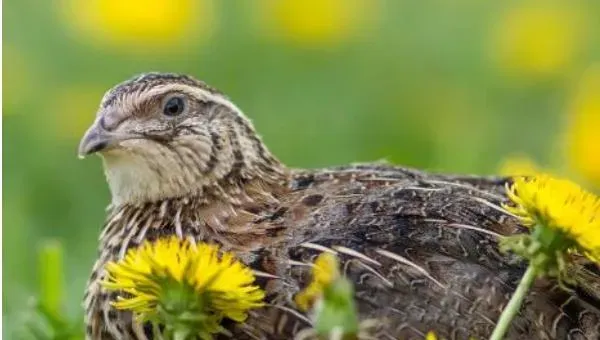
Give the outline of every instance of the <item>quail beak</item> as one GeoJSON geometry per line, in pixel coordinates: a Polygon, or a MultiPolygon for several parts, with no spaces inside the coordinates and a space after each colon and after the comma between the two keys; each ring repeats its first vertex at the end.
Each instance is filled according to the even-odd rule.
{"type": "Polygon", "coordinates": [[[78,153],[79,158],[84,158],[89,155],[96,153],[101,152],[118,145],[122,141],[130,139],[139,138],[139,136],[123,135],[105,130],[97,120],[86,132],[80,142],[78,153]]]}

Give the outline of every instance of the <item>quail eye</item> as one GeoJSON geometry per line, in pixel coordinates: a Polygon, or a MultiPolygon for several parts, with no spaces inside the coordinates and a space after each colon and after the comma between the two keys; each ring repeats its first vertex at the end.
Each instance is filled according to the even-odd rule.
{"type": "Polygon", "coordinates": [[[165,104],[163,110],[164,115],[169,116],[176,116],[182,113],[185,107],[185,104],[183,98],[179,97],[171,97],[165,104]]]}

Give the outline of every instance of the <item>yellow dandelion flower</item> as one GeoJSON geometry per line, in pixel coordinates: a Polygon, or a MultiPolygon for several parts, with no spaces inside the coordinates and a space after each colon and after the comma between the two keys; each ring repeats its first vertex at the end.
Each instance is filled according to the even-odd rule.
{"type": "Polygon", "coordinates": [[[595,65],[586,71],[578,85],[575,94],[570,110],[569,123],[566,135],[566,148],[569,167],[599,189],[600,187],[600,98],[598,94],[600,93],[600,65],[595,65]]]}
{"type": "Polygon", "coordinates": [[[379,1],[369,0],[311,0],[295,1],[261,0],[255,8],[257,18],[266,35],[300,45],[311,46],[315,45],[320,46],[338,43],[348,39],[367,25],[369,20],[373,18],[379,6],[379,1]]]}
{"type": "Polygon", "coordinates": [[[338,266],[338,261],[335,255],[325,252],[318,256],[314,263],[312,274],[312,281],[307,287],[307,288],[297,294],[295,298],[295,302],[301,310],[306,311],[311,307],[315,300],[323,294],[324,288],[335,280],[340,277],[338,266]]]}
{"type": "Polygon", "coordinates": [[[535,162],[530,158],[524,155],[519,154],[517,155],[511,156],[504,160],[501,164],[499,168],[499,174],[506,176],[524,176],[533,175],[539,172],[538,168],[535,162]]]}
{"type": "Polygon", "coordinates": [[[136,249],[129,250],[124,259],[118,262],[111,262],[106,265],[107,277],[103,283],[105,288],[124,292],[113,304],[115,308],[133,311],[140,320],[150,320],[159,316],[161,311],[168,313],[175,309],[181,310],[180,303],[183,299],[186,308],[194,308],[209,319],[210,332],[218,331],[218,324],[224,316],[240,323],[246,319],[248,310],[263,305],[264,292],[257,286],[253,284],[255,278],[251,270],[236,259],[234,255],[226,252],[221,255],[217,246],[204,243],[194,245],[187,241],[182,241],[175,237],[151,242],[147,242],[136,249]]]}
{"type": "Polygon", "coordinates": [[[565,3],[534,1],[525,1],[502,14],[495,26],[491,42],[491,49],[490,54],[500,67],[525,76],[549,76],[564,72],[574,59],[581,48],[585,33],[586,19],[585,12],[573,5],[565,3]]]}
{"type": "Polygon", "coordinates": [[[430,331],[426,334],[425,339],[426,340],[438,340],[437,334],[434,331],[430,331]]]}
{"type": "Polygon", "coordinates": [[[567,247],[579,250],[595,260],[600,260],[600,198],[593,194],[586,191],[576,184],[567,180],[555,178],[546,174],[541,174],[530,178],[522,177],[515,178],[513,184],[508,190],[508,196],[514,205],[504,207],[510,212],[521,218],[524,224],[529,226],[542,225],[565,237],[562,244],[557,251],[565,251],[567,247]]]}
{"type": "Polygon", "coordinates": [[[524,225],[531,227],[531,233],[504,237],[501,241],[501,248],[512,251],[528,260],[529,264],[509,302],[505,307],[489,340],[500,340],[504,338],[514,318],[518,314],[527,293],[538,276],[546,275],[558,277],[559,286],[564,287],[563,282],[574,282],[568,274],[569,252],[577,252],[585,254],[593,261],[600,262],[600,198],[586,191],[576,184],[567,180],[553,177],[547,174],[540,173],[529,177],[515,177],[512,185],[506,190],[512,205],[503,205],[507,210],[521,219],[524,225]]]}
{"type": "Polygon", "coordinates": [[[172,50],[162,47],[170,47],[179,44],[188,44],[192,41],[199,41],[210,34],[214,25],[213,0],[65,0],[61,0],[60,4],[65,23],[76,33],[92,43],[98,43],[129,50],[133,52],[137,51],[144,52],[148,50],[168,52],[172,50]]]}

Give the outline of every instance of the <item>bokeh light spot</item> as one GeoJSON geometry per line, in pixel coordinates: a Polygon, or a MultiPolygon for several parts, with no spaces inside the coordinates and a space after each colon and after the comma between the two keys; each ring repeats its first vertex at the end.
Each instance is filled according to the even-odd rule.
{"type": "Polygon", "coordinates": [[[329,44],[337,44],[355,37],[366,25],[368,21],[374,19],[380,6],[379,1],[375,0],[311,0],[295,1],[261,0],[257,2],[257,16],[264,31],[264,34],[278,40],[282,40],[293,44],[309,46],[321,46],[329,44]]]}
{"type": "Polygon", "coordinates": [[[62,0],[62,10],[65,20],[80,37],[93,44],[103,44],[133,51],[138,50],[144,51],[150,49],[157,51],[164,47],[174,46],[179,44],[200,41],[209,36],[214,26],[214,17],[212,1],[208,0],[62,0]]]}
{"type": "Polygon", "coordinates": [[[585,32],[587,18],[584,14],[576,5],[560,4],[553,2],[529,1],[509,9],[502,14],[493,28],[493,35],[491,39],[491,49],[490,54],[492,58],[502,70],[527,77],[542,77],[556,75],[566,71],[580,51],[585,32]]]}
{"type": "Polygon", "coordinates": [[[576,89],[569,113],[569,123],[566,136],[567,152],[570,167],[598,188],[600,188],[600,65],[595,65],[587,70],[580,81],[576,89]]]}
{"type": "Polygon", "coordinates": [[[538,166],[533,160],[533,159],[524,154],[515,154],[508,157],[502,161],[499,167],[499,174],[505,176],[528,176],[536,174],[541,171],[538,166]]]}
{"type": "Polygon", "coordinates": [[[3,97],[3,106],[2,115],[11,115],[19,112],[19,106],[24,103],[34,90],[35,83],[34,72],[32,68],[31,62],[27,56],[19,49],[11,45],[4,45],[2,67],[3,97]]]}

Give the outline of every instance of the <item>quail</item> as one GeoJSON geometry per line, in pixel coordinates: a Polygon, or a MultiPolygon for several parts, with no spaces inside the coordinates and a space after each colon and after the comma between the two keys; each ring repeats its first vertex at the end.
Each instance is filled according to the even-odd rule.
{"type": "MultiPolygon", "coordinates": [[[[518,257],[498,251],[498,237],[525,231],[517,219],[502,210],[508,178],[439,174],[381,163],[357,164],[319,169],[289,169],[268,150],[249,120],[227,96],[203,82],[187,75],[147,72],[117,85],[105,93],[94,121],[80,142],[79,155],[100,154],[112,198],[99,240],[98,256],[84,294],[86,339],[152,339],[148,325],[138,324],[129,312],[115,309],[110,304],[117,296],[102,287],[105,263],[123,258],[127,250],[146,242],[173,235],[195,242],[212,241],[235,253],[259,274],[259,282],[266,292],[266,306],[252,311],[246,323],[223,322],[229,333],[220,337],[239,339],[291,339],[310,325],[310,318],[295,305],[294,296],[310,281],[309,263],[324,250],[338,254],[343,272],[355,286],[355,298],[361,320],[381,320],[371,337],[377,339],[421,339],[431,329],[442,339],[488,338],[526,267],[518,257]]],[[[600,269],[582,259],[574,277],[585,277],[585,283],[562,289],[551,279],[538,280],[508,332],[509,339],[600,339],[600,269]]]]}

